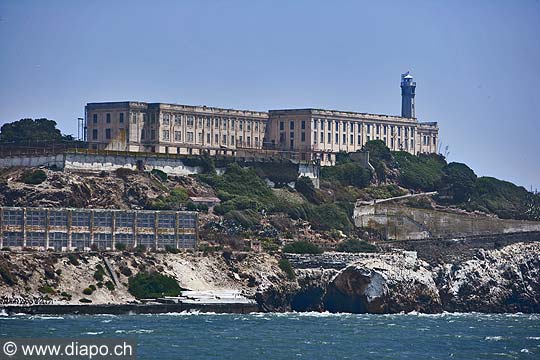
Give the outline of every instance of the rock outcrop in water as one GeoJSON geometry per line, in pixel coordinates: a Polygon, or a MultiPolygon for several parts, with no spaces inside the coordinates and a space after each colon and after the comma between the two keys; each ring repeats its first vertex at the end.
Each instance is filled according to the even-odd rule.
{"type": "MultiPolygon", "coordinates": [[[[432,266],[408,252],[399,252],[391,254],[359,255],[356,258],[337,253],[320,255],[321,265],[333,264],[331,269],[314,268],[318,256],[294,258],[293,262],[298,266],[307,265],[308,269],[297,269],[297,285],[292,295],[286,291],[283,297],[279,298],[280,289],[272,288],[272,304],[280,303],[278,309],[302,311],[311,310],[323,310],[335,312],[372,313],[391,313],[415,311],[429,313],[445,311],[458,312],[540,312],[540,243],[517,243],[498,250],[485,251],[480,249],[476,258],[457,263],[432,266]],[[345,267],[342,262],[345,258],[354,261],[345,267]],[[328,257],[334,257],[333,262],[328,257]]],[[[258,296],[261,300],[265,298],[264,292],[258,296]]]]}

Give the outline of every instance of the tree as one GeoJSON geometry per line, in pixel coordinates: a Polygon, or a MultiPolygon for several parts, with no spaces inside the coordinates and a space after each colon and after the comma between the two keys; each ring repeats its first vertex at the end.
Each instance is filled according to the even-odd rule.
{"type": "Polygon", "coordinates": [[[56,128],[57,124],[54,120],[50,120],[45,118],[33,119],[29,118],[25,118],[18,121],[4,124],[0,129],[0,143],[8,143],[18,145],[24,145],[30,143],[41,143],[45,142],[52,143],[57,143],[65,141],[75,141],[71,135],[62,135],[61,131],[56,128]]]}
{"type": "Polygon", "coordinates": [[[448,197],[452,203],[457,204],[466,202],[469,200],[475,189],[475,184],[477,177],[473,170],[466,165],[461,163],[452,162],[444,167],[442,170],[442,176],[440,182],[437,187],[440,194],[445,197],[448,197]]]}

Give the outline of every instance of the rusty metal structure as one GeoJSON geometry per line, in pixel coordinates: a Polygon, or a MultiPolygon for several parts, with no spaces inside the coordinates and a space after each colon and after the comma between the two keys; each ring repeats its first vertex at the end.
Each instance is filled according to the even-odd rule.
{"type": "Polygon", "coordinates": [[[134,248],[141,245],[148,249],[164,249],[168,247],[179,249],[195,249],[197,245],[198,229],[198,216],[197,212],[181,211],[157,211],[135,210],[97,209],[43,208],[19,207],[0,207],[0,248],[6,247],[19,249],[30,248],[41,250],[52,249],[56,251],[87,250],[111,250],[116,248],[118,244],[124,244],[126,248],[134,248]]]}

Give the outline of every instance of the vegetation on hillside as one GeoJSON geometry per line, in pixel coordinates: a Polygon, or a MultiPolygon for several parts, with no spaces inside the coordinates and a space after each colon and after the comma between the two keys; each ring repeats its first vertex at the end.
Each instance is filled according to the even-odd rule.
{"type": "Polygon", "coordinates": [[[310,242],[304,241],[297,241],[288,244],[283,247],[283,251],[284,253],[307,254],[318,254],[322,253],[322,251],[317,245],[310,242]]]}
{"type": "Polygon", "coordinates": [[[73,137],[70,135],[62,135],[61,131],[56,128],[57,124],[54,120],[50,120],[45,118],[33,119],[29,118],[25,118],[20,120],[4,124],[0,129],[0,143],[19,145],[25,145],[39,143],[58,143],[74,141],[73,137]]]}
{"type": "Polygon", "coordinates": [[[174,278],[155,272],[139,272],[136,276],[129,278],[128,285],[128,291],[137,298],[156,298],[164,296],[179,296],[182,290],[174,278]]]}

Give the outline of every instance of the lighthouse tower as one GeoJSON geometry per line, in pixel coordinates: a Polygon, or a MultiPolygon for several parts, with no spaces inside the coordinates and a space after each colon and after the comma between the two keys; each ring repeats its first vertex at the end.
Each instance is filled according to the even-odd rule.
{"type": "Polygon", "coordinates": [[[413,81],[413,78],[410,74],[408,70],[406,73],[401,75],[401,85],[402,105],[401,116],[408,118],[415,118],[415,94],[416,82],[413,81]]]}

